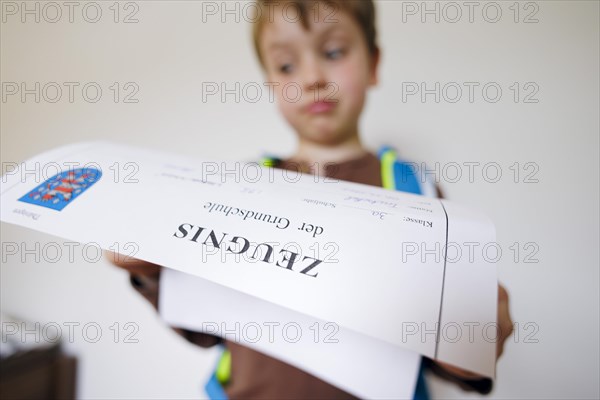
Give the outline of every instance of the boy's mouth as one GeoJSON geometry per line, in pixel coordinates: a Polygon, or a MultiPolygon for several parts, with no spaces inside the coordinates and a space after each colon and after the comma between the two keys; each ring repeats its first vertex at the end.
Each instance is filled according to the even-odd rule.
{"type": "Polygon", "coordinates": [[[306,107],[306,111],[310,114],[321,114],[331,112],[337,103],[336,102],[326,101],[318,101],[310,104],[306,107]]]}

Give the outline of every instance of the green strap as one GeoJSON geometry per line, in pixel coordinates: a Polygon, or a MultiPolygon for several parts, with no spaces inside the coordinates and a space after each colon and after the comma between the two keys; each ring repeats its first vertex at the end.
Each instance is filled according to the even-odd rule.
{"type": "Polygon", "coordinates": [[[397,157],[395,151],[392,149],[387,149],[381,156],[381,166],[382,186],[387,189],[393,190],[396,189],[395,180],[394,167],[397,157]]]}
{"type": "Polygon", "coordinates": [[[273,167],[275,166],[277,161],[275,158],[265,157],[261,160],[261,163],[263,166],[268,168],[273,167]]]}
{"type": "Polygon", "coordinates": [[[231,353],[229,349],[225,348],[217,365],[215,373],[217,380],[223,385],[227,384],[230,380],[231,374],[231,353]]]}

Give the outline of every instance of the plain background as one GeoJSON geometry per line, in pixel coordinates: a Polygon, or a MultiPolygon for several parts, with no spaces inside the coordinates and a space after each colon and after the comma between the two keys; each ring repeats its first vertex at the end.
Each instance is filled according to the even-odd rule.
{"type": "MultiPolygon", "coordinates": [[[[498,366],[498,381],[490,398],[599,398],[599,77],[599,3],[595,1],[542,1],[516,4],[520,12],[516,23],[513,2],[478,3],[470,23],[467,9],[461,1],[462,19],[452,24],[456,9],[444,8],[445,3],[427,2],[427,8],[440,7],[440,22],[433,15],[403,14],[411,6],[423,7],[420,2],[381,1],[377,3],[382,60],[379,86],[372,91],[360,125],[364,142],[374,150],[382,144],[394,144],[405,158],[440,165],[441,186],[448,198],[481,209],[495,221],[503,255],[498,263],[499,277],[510,291],[512,315],[519,333],[509,340],[498,366]],[[417,95],[402,100],[403,82],[462,86],[465,91],[457,103],[447,101],[456,94],[450,91],[437,104],[430,94],[423,103],[417,95]],[[493,170],[476,169],[471,183],[464,162],[497,163],[503,175],[495,184],[493,170]],[[502,96],[496,103],[483,98],[480,87],[490,82],[502,87],[502,96]],[[464,82],[479,83],[471,103],[464,82]],[[455,182],[455,174],[444,166],[463,165],[462,177],[455,182]],[[535,86],[537,103],[523,102],[535,86]],[[503,14],[496,24],[485,19],[490,20],[498,7],[503,14]],[[538,23],[522,22],[533,11],[538,23]],[[516,103],[513,98],[515,81],[521,90],[516,103]],[[515,243],[520,250],[516,260],[510,247],[515,243]],[[535,262],[524,262],[533,249],[535,262]]],[[[28,84],[56,82],[64,87],[63,97],[54,104],[46,100],[56,94],[49,92],[37,104],[32,96],[6,95],[1,104],[1,157],[4,168],[52,147],[77,141],[105,139],[195,156],[236,160],[256,159],[265,153],[287,155],[294,149],[295,137],[265,94],[257,103],[228,96],[223,102],[217,95],[202,101],[203,82],[226,83],[228,88],[264,80],[252,50],[249,22],[231,15],[203,15],[203,1],[145,1],[119,5],[119,23],[114,23],[114,2],[97,2],[103,13],[99,23],[86,22],[81,15],[86,3],[77,3],[72,24],[64,14],[56,24],[43,20],[55,18],[55,11],[48,8],[38,24],[30,15],[25,22],[7,12],[4,0],[1,33],[1,81],[28,84]],[[110,88],[116,81],[122,91],[128,81],[137,84],[136,103],[115,102],[110,88]],[[102,97],[94,104],[82,98],[81,87],[93,81],[103,89],[102,97]],[[65,82],[78,82],[73,103],[69,103],[65,82]],[[121,23],[125,15],[135,10],[138,23],[121,23]]],[[[78,392],[80,398],[197,398],[218,354],[215,349],[203,350],[187,344],[162,324],[148,304],[130,288],[126,274],[101,261],[88,263],[78,251],[72,263],[66,256],[56,263],[4,256],[1,270],[2,310],[40,324],[97,323],[104,334],[97,343],[89,343],[78,329],[66,349],[80,357],[78,392]],[[139,343],[124,343],[125,322],[137,323],[139,343]],[[119,322],[120,338],[114,343],[114,322],[119,322]]],[[[63,243],[58,239],[2,224],[2,243],[63,243]]],[[[436,380],[432,384],[434,397],[457,398],[467,396],[458,389],[436,380]]],[[[217,9],[240,7],[243,12],[245,3],[216,2],[217,9]]]]}

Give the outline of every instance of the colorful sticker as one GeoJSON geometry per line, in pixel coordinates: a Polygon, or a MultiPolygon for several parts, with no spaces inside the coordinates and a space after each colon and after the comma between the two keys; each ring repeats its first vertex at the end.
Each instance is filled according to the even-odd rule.
{"type": "Polygon", "coordinates": [[[59,173],[47,180],[19,199],[20,201],[60,211],[88,189],[99,180],[102,174],[99,170],[92,168],[79,168],[59,173]]]}

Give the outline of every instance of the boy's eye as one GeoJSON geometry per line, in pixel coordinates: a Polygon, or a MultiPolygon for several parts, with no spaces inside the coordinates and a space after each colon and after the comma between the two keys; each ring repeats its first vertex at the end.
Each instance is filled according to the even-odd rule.
{"type": "Polygon", "coordinates": [[[341,58],[344,54],[344,53],[343,49],[332,49],[334,50],[329,50],[325,52],[325,54],[328,59],[335,60],[341,58]]]}
{"type": "Polygon", "coordinates": [[[287,74],[291,72],[292,70],[292,65],[289,63],[285,64],[284,64],[279,67],[279,71],[282,73],[287,74]]]}

